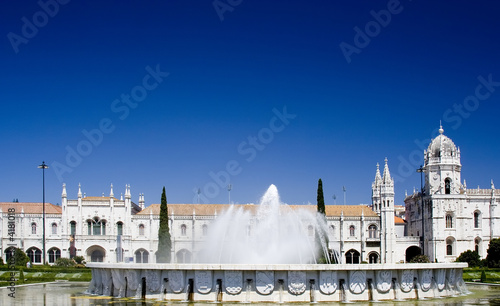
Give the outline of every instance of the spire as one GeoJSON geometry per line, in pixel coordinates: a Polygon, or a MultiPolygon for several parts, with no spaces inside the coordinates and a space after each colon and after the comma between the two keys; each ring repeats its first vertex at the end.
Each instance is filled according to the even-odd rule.
{"type": "Polygon", "coordinates": [[[79,182],[78,187],[78,198],[81,198],[82,196],[81,188],[81,184],[79,182]]]}
{"type": "Polygon", "coordinates": [[[67,196],[66,185],[67,184],[63,183],[62,198],[66,198],[67,196]]]}
{"type": "Polygon", "coordinates": [[[442,134],[444,133],[444,130],[441,123],[441,119],[440,121],[440,124],[439,133],[442,134]]]}
{"type": "Polygon", "coordinates": [[[145,204],[144,195],[143,193],[141,194],[139,194],[139,205],[141,209],[144,209],[145,208],[145,204]]]}
{"type": "Polygon", "coordinates": [[[385,163],[383,175],[383,182],[386,183],[390,183],[392,179],[391,178],[388,165],[388,160],[389,159],[385,158],[385,163]]]}
{"type": "Polygon", "coordinates": [[[378,162],[376,166],[377,167],[376,172],[375,179],[375,183],[376,183],[382,180],[382,178],[380,172],[380,167],[378,162]]]}
{"type": "Polygon", "coordinates": [[[491,180],[491,189],[495,189],[494,183],[492,178],[491,180]]]}
{"type": "Polygon", "coordinates": [[[126,184],[125,197],[126,199],[130,199],[131,198],[130,185],[126,184]]]}
{"type": "Polygon", "coordinates": [[[113,189],[113,185],[111,182],[110,193],[110,197],[113,198],[114,196],[113,189]]]}

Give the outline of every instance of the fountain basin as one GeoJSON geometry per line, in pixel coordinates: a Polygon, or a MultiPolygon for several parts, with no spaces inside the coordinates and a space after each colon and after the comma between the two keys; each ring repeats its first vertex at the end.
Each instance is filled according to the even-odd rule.
{"type": "Polygon", "coordinates": [[[337,264],[333,265],[311,264],[128,264],[89,263],[92,273],[92,280],[86,293],[118,297],[130,297],[177,301],[230,302],[338,302],[407,299],[420,299],[452,296],[467,292],[462,277],[462,269],[467,267],[467,263],[386,264],[337,264]]]}

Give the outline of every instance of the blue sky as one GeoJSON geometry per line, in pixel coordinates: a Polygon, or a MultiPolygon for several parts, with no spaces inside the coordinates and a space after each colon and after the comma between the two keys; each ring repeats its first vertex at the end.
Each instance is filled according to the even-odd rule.
{"type": "Polygon", "coordinates": [[[46,172],[46,201],[59,204],[62,182],[66,183],[70,199],[76,197],[79,182],[87,196],[109,195],[110,183],[117,198],[130,183],[134,202],[144,192],[147,205],[160,202],[161,188],[166,186],[168,203],[196,203],[196,189],[201,188],[201,203],[228,203],[227,182],[232,184],[231,201],[238,203],[257,202],[271,183],[276,185],[284,202],[291,204],[316,203],[317,180],[322,177],[326,203],[343,203],[342,185],[347,188],[347,204],[370,203],[372,183],[377,163],[383,164],[387,156],[392,174],[396,176],[396,204],[402,204],[405,190],[411,191],[421,183],[415,170],[421,163],[423,152],[442,121],[445,132],[462,150],[462,176],[470,187],[489,188],[491,178],[500,186],[499,133],[500,71],[499,4],[492,1],[264,1],[233,0],[207,1],[104,1],[6,1],[0,13],[2,77],[0,133],[3,165],[0,177],[0,201],[42,201],[42,172],[36,167],[44,160],[50,167],[46,172]]]}

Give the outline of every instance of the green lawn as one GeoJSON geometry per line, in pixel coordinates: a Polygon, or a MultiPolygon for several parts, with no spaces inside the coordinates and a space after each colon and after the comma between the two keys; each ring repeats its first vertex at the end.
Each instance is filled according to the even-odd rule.
{"type": "MultiPolygon", "coordinates": [[[[475,282],[480,280],[481,278],[481,273],[483,270],[483,268],[465,268],[463,271],[463,277],[464,281],[471,282],[475,282]]],[[[500,283],[500,269],[486,268],[484,268],[486,278],[485,282],[488,283],[500,283]]]]}
{"type": "MultiPolygon", "coordinates": [[[[54,268],[48,268],[44,267],[42,268],[35,268],[23,270],[24,276],[24,280],[19,279],[20,275],[20,271],[14,271],[16,281],[16,285],[30,283],[51,282],[59,280],[72,281],[91,281],[91,273],[90,269],[54,268]]],[[[0,271],[0,287],[6,286],[10,286],[11,271],[3,270],[5,271],[0,271]]]]}

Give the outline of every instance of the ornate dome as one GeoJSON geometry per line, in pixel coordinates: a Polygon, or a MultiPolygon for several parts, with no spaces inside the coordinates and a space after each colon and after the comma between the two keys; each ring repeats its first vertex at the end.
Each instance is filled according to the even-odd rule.
{"type": "Polygon", "coordinates": [[[438,157],[453,156],[457,156],[457,152],[458,150],[456,146],[452,140],[443,134],[444,130],[443,130],[442,125],[439,130],[440,135],[439,135],[434,139],[431,142],[427,150],[428,157],[438,157]]]}

